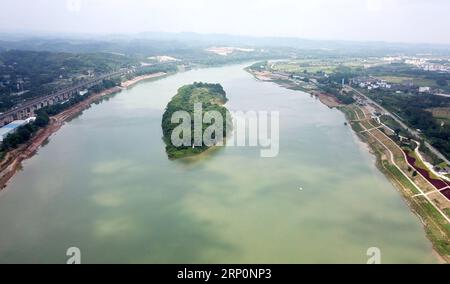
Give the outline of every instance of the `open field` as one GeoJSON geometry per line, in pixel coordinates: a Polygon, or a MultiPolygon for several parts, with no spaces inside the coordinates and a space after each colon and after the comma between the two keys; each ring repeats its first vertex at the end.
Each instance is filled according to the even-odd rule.
{"type": "Polygon", "coordinates": [[[337,108],[342,111],[346,116],[349,121],[353,121],[358,119],[357,118],[354,111],[349,107],[347,106],[341,106],[337,108]]]}
{"type": "Polygon", "coordinates": [[[379,58],[366,58],[363,60],[360,58],[349,58],[342,58],[338,59],[332,58],[326,60],[322,59],[298,59],[287,62],[279,62],[272,65],[272,69],[275,71],[279,71],[297,73],[302,73],[306,72],[312,74],[319,72],[323,72],[327,74],[331,74],[343,69],[348,70],[361,70],[370,67],[379,65],[384,62],[379,58]]]}
{"type": "Polygon", "coordinates": [[[337,100],[337,99],[332,96],[323,94],[318,94],[319,99],[322,103],[331,108],[337,107],[341,105],[340,104],[337,100]]]}
{"type": "Polygon", "coordinates": [[[288,72],[297,73],[303,73],[306,71],[307,73],[311,73],[324,72],[328,74],[330,74],[334,72],[336,67],[335,66],[327,65],[317,65],[301,64],[285,63],[281,63],[273,66],[273,69],[276,71],[288,72]]]}
{"type": "Polygon", "coordinates": [[[394,130],[397,129],[401,128],[400,124],[394,120],[391,116],[384,115],[380,118],[382,123],[383,123],[394,130]]]}
{"type": "Polygon", "coordinates": [[[395,76],[389,75],[391,76],[376,76],[378,79],[387,81],[388,83],[401,84],[411,82],[415,85],[420,86],[436,87],[437,85],[435,80],[432,80],[419,77],[399,76],[395,76]]]}
{"type": "Polygon", "coordinates": [[[351,125],[354,131],[359,132],[364,131],[364,129],[359,122],[351,122],[351,125]]]}
{"type": "Polygon", "coordinates": [[[440,108],[435,108],[427,109],[427,111],[431,112],[433,115],[433,117],[439,120],[447,121],[450,122],[450,107],[442,107],[440,108]]]}
{"type": "Polygon", "coordinates": [[[450,238],[450,225],[434,207],[423,197],[418,197],[413,199],[411,206],[416,213],[421,216],[423,222],[428,236],[433,243],[435,248],[438,252],[448,254],[444,258],[449,262],[450,246],[449,240],[450,238]]]}
{"type": "Polygon", "coordinates": [[[391,173],[393,178],[402,185],[406,187],[412,194],[420,194],[420,193],[417,189],[405,176],[400,170],[391,164],[390,164],[385,160],[381,163],[383,163],[383,167],[391,173]]]}

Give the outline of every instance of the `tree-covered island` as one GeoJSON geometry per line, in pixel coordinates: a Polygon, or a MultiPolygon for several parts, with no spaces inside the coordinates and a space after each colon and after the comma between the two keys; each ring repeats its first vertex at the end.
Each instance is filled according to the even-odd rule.
{"type": "Polygon", "coordinates": [[[181,87],[178,91],[177,95],[173,97],[167,106],[162,120],[163,138],[166,145],[166,151],[169,159],[178,159],[196,155],[202,153],[212,147],[217,146],[222,144],[227,135],[232,129],[232,121],[230,112],[223,106],[228,100],[225,92],[223,88],[220,84],[211,84],[199,82],[181,87]]]}

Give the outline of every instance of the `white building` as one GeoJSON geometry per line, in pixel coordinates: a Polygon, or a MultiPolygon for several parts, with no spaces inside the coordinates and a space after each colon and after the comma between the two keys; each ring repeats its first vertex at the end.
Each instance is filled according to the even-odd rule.
{"type": "Polygon", "coordinates": [[[13,134],[18,128],[27,124],[35,121],[36,119],[35,117],[31,117],[25,120],[18,120],[14,121],[7,125],[1,128],[0,129],[0,142],[2,142],[9,134],[13,134]]]}
{"type": "Polygon", "coordinates": [[[429,87],[419,87],[419,93],[427,93],[431,91],[431,88],[429,87]]]}

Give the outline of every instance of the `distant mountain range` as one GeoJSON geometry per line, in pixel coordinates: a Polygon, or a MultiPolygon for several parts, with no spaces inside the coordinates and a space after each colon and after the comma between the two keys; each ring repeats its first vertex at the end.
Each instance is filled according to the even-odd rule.
{"type": "Polygon", "coordinates": [[[258,37],[217,34],[202,34],[186,32],[180,33],[146,32],[135,34],[121,34],[99,35],[75,34],[24,33],[0,33],[0,50],[11,49],[46,51],[79,52],[110,52],[139,53],[144,49],[147,54],[149,50],[156,54],[165,51],[216,46],[263,47],[280,47],[307,50],[315,50],[351,53],[384,54],[388,53],[393,54],[403,53],[414,54],[431,52],[438,55],[450,55],[450,45],[374,42],[365,42],[322,40],[315,40],[287,37],[258,37]]]}

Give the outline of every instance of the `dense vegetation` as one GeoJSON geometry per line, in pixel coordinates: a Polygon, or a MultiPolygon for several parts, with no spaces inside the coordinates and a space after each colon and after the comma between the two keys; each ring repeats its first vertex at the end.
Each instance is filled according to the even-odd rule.
{"type": "Polygon", "coordinates": [[[261,61],[263,62],[258,62],[248,67],[249,70],[253,70],[258,72],[267,71],[268,67],[268,61],[261,61]]]}
{"type": "MultiPolygon", "coordinates": [[[[178,111],[185,111],[190,114],[192,122],[194,118],[194,105],[197,103],[202,103],[203,107],[202,118],[207,111],[218,111],[221,115],[223,119],[223,138],[227,137],[227,133],[231,128],[231,117],[227,109],[221,105],[227,102],[226,94],[223,87],[219,84],[195,83],[193,84],[184,86],[179,89],[177,94],[169,103],[163,116],[162,123],[162,127],[164,136],[164,140],[166,144],[166,151],[170,159],[176,159],[194,155],[201,153],[210,148],[203,143],[202,146],[194,147],[187,146],[175,147],[172,143],[171,138],[173,130],[180,125],[171,123],[172,115],[178,111]]],[[[191,132],[191,145],[194,145],[194,134],[193,123],[189,129],[184,129],[185,133],[191,132]]],[[[202,123],[202,133],[212,124],[202,123]]]]}
{"type": "Polygon", "coordinates": [[[328,94],[330,94],[337,98],[341,104],[348,105],[354,103],[355,101],[352,95],[348,94],[342,94],[340,91],[340,85],[336,84],[332,84],[330,83],[329,85],[321,86],[321,89],[328,94]]]}
{"type": "Polygon", "coordinates": [[[135,73],[127,75],[127,79],[131,79],[137,76],[141,76],[144,75],[157,73],[161,72],[168,73],[173,73],[178,71],[178,66],[174,63],[168,63],[162,64],[155,64],[153,65],[140,67],[135,73]]]}
{"type": "Polygon", "coordinates": [[[370,93],[369,96],[395,114],[396,114],[405,119],[413,128],[420,129],[430,141],[432,145],[448,157],[450,157],[450,126],[447,122],[443,125],[436,119],[428,109],[439,107],[450,107],[450,98],[430,95],[404,94],[393,94],[389,92],[378,91],[370,93]]]}

